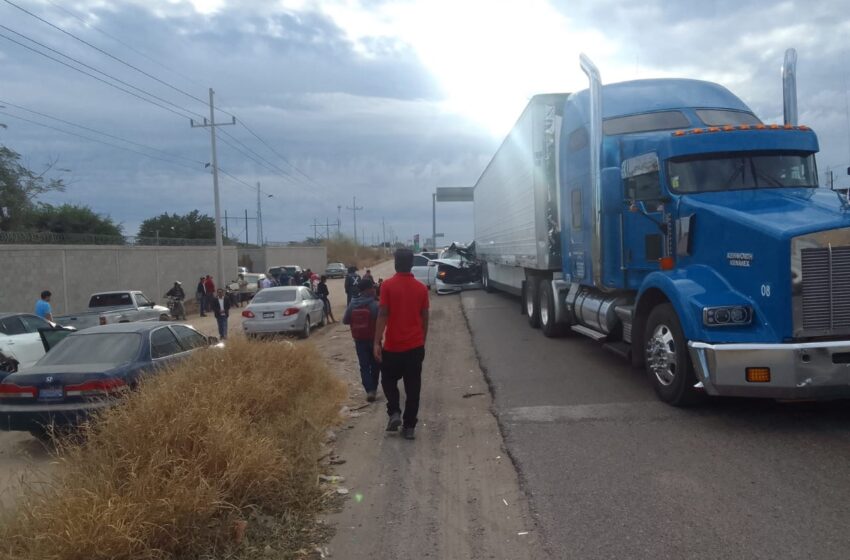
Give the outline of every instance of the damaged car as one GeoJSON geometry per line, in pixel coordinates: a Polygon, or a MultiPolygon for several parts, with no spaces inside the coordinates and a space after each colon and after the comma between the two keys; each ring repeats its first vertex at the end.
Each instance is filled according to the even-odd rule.
{"type": "Polygon", "coordinates": [[[468,245],[454,243],[441,252],[439,259],[433,261],[437,266],[437,271],[435,283],[436,292],[440,295],[458,293],[465,290],[482,289],[482,266],[475,254],[475,242],[468,245]]]}

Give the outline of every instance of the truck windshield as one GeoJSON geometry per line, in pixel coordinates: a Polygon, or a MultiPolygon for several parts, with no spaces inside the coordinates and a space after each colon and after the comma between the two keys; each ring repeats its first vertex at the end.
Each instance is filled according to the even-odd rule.
{"type": "Polygon", "coordinates": [[[814,188],[818,186],[814,154],[805,152],[733,152],[674,158],[668,161],[668,174],[671,193],[684,193],[713,192],[717,191],[791,187],[801,188],[814,188]]]}

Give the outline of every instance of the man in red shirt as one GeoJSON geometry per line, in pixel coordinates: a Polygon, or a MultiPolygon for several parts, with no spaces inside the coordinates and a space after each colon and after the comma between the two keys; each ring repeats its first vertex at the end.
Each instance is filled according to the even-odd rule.
{"type": "Polygon", "coordinates": [[[414,258],[413,252],[408,249],[400,249],[395,252],[395,275],[382,284],[379,311],[376,327],[374,346],[375,357],[381,364],[382,377],[381,384],[387,400],[387,411],[390,418],[386,430],[397,431],[402,422],[398,381],[403,380],[406,398],[403,419],[402,435],[407,439],[414,439],[420,396],[422,363],[424,359],[429,317],[429,289],[411,274],[414,258]]]}

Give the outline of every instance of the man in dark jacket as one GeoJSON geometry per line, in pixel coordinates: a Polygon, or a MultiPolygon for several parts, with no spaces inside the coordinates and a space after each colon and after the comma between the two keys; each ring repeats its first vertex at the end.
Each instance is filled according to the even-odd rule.
{"type": "Polygon", "coordinates": [[[360,280],[360,276],[357,273],[357,268],[351,265],[348,269],[348,273],[345,278],[344,283],[345,292],[347,297],[347,305],[351,303],[351,300],[359,295],[358,284],[360,280]]]}
{"type": "Polygon", "coordinates": [[[375,291],[373,282],[368,279],[362,279],[359,284],[359,295],[351,300],[343,316],[343,324],[351,326],[351,333],[354,341],[359,363],[362,383],[367,395],[367,401],[373,403],[376,399],[376,393],[380,376],[380,366],[373,352],[373,343],[375,336],[375,329],[379,311],[378,303],[375,298],[375,291]]]}
{"type": "Polygon", "coordinates": [[[224,290],[219,288],[214,297],[210,300],[211,309],[216,319],[221,340],[226,340],[227,338],[229,310],[230,308],[230,299],[225,294],[224,290]]]}
{"type": "Polygon", "coordinates": [[[206,316],[207,306],[207,300],[204,281],[205,281],[205,277],[200,277],[198,284],[196,288],[196,300],[198,304],[200,315],[202,317],[206,316]]]}

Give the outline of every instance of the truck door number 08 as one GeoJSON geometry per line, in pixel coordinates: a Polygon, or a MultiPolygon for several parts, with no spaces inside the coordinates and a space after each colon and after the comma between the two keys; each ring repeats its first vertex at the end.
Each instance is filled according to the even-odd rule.
{"type": "Polygon", "coordinates": [[[764,297],[771,297],[771,286],[768,284],[762,284],[761,287],[761,295],[764,297]]]}

